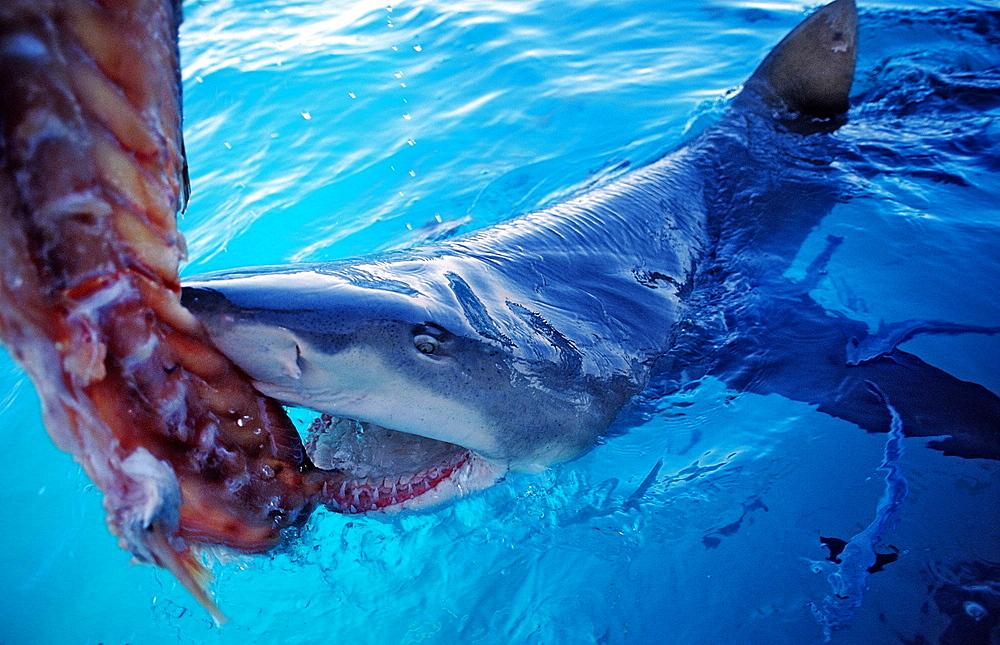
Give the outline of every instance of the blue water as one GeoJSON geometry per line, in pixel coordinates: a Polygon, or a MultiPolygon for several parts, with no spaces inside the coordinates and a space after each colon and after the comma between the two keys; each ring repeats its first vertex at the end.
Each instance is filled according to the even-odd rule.
{"type": "MultiPolygon", "coordinates": [[[[879,470],[888,440],[779,396],[737,395],[713,379],[656,403],[650,419],[623,428],[585,456],[537,476],[513,475],[496,487],[436,510],[381,518],[318,513],[284,551],[267,556],[218,555],[215,592],[231,622],[219,628],[167,573],[133,565],[104,527],[100,498],[70,457],[53,448],[41,425],[37,399],[25,377],[5,357],[0,365],[0,419],[8,509],[1,517],[0,643],[523,643],[809,644],[824,641],[824,627],[813,614],[833,592],[828,578],[838,569],[819,537],[850,540],[874,524],[887,484],[879,470]]],[[[183,29],[185,125],[194,196],[181,224],[191,248],[185,275],[242,265],[336,258],[408,245],[477,228],[564,198],[666,153],[710,124],[766,51],[802,18],[811,2],[534,0],[365,2],[190,0],[183,29]]],[[[825,307],[871,325],[922,318],[985,326],[1000,325],[1000,8],[995,4],[919,0],[862,4],[860,60],[850,120],[836,135],[855,153],[837,163],[854,190],[808,238],[788,276],[800,280],[831,234],[845,238],[811,295],[825,307]]],[[[860,605],[831,636],[835,643],[961,642],[950,635],[988,632],[1000,611],[1000,464],[945,456],[908,438],[896,467],[910,491],[875,538],[879,553],[899,552],[898,559],[866,577],[860,605]]],[[[902,348],[957,376],[1000,392],[1000,336],[917,336],[902,348]]]]}

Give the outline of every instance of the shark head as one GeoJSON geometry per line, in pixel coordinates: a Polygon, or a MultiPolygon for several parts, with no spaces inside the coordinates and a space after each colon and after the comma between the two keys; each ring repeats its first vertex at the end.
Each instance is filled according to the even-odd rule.
{"type": "Polygon", "coordinates": [[[536,471],[578,455],[594,443],[635,389],[593,377],[572,341],[555,330],[511,292],[503,277],[476,263],[451,258],[381,259],[372,262],[266,267],[201,276],[185,283],[181,302],[202,321],[216,346],[252,378],[259,391],[287,405],[312,409],[325,414],[314,426],[306,447],[318,467],[337,468],[388,487],[394,478],[449,475],[433,486],[438,497],[445,496],[442,481],[457,482],[456,491],[487,486],[508,470],[536,471]]]}

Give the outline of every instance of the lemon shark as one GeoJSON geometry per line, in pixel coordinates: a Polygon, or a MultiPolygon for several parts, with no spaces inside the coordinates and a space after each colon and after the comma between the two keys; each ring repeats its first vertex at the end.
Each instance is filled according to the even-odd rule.
{"type": "Polygon", "coordinates": [[[810,15],[768,54],[715,125],[665,157],[564,202],[465,235],[411,249],[331,262],[245,268],[193,277],[184,285],[182,302],[201,320],[216,346],[247,373],[262,393],[283,403],[325,413],[314,425],[306,447],[315,466],[345,471],[364,485],[324,491],[324,503],[345,512],[420,506],[490,484],[508,470],[537,471],[588,451],[641,392],[647,400],[710,376],[738,391],[781,394],[872,431],[889,431],[890,417],[873,384],[904,418],[906,434],[933,437],[933,447],[965,457],[999,458],[1000,399],[984,387],[960,380],[885,342],[870,356],[848,361],[848,347],[869,335],[865,325],[824,309],[808,295],[840,241],[834,237],[798,283],[784,277],[806,236],[844,195],[834,163],[840,151],[834,132],[846,119],[857,51],[857,14],[853,0],[836,0],[810,15]]]}

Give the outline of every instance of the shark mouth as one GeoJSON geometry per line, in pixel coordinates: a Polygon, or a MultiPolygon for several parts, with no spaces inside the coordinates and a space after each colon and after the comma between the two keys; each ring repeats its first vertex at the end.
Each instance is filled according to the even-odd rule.
{"type": "Polygon", "coordinates": [[[350,514],[423,508],[493,485],[502,473],[496,466],[462,446],[389,429],[375,424],[323,414],[311,423],[305,443],[306,453],[317,468],[343,473],[345,477],[324,485],[321,501],[333,511],[350,514]]]}

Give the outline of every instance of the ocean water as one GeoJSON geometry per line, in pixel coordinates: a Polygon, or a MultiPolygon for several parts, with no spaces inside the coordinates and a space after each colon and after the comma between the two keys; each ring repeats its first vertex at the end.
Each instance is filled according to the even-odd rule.
{"type": "MultiPolygon", "coordinates": [[[[861,604],[843,613],[833,643],[996,643],[1000,601],[1000,463],[943,456],[919,439],[903,439],[893,476],[906,483],[906,497],[885,515],[887,434],[873,434],[777,395],[736,394],[712,378],[649,405],[653,413],[617,424],[611,436],[582,457],[538,475],[513,474],[495,487],[433,510],[385,517],[317,513],[286,547],[265,557],[216,553],[214,591],[230,622],[219,627],[167,573],[129,562],[104,526],[100,496],[71,458],[55,449],[42,429],[36,394],[7,356],[0,360],[0,427],[8,511],[1,518],[0,644],[316,643],[504,643],[809,644],[827,637],[816,613],[835,600],[829,576],[838,571],[820,537],[849,541],[882,517],[875,550],[899,557],[863,580],[861,604]]],[[[712,123],[767,51],[815,5],[809,2],[524,0],[367,2],[190,0],[182,30],[186,139],[194,194],[181,223],[191,254],[184,275],[245,265],[331,259],[408,246],[479,228],[564,199],[668,153],[712,123]]],[[[852,153],[836,163],[851,192],[810,234],[788,274],[800,278],[832,234],[845,238],[810,295],[826,308],[871,325],[922,318],[985,326],[1000,325],[1000,13],[995,3],[916,1],[862,3],[859,65],[848,123],[834,135],[852,153]]],[[[941,369],[1000,393],[1000,335],[918,335],[902,347],[941,369]]]]}

